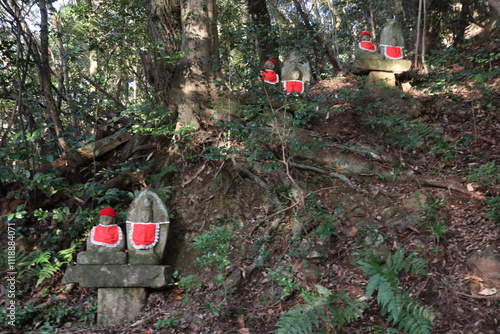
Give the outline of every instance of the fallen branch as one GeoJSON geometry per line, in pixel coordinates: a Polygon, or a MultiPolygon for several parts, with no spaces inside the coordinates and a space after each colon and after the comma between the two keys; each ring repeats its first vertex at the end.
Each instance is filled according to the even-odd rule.
{"type": "Polygon", "coordinates": [[[358,191],[364,192],[364,191],[355,185],[352,181],[348,179],[345,175],[334,172],[330,172],[322,169],[318,167],[302,164],[294,162],[290,162],[291,165],[297,168],[305,169],[306,170],[310,170],[323,174],[327,175],[331,177],[337,178],[344,182],[349,186],[354,189],[358,191]]]}
{"type": "MultiPolygon", "coordinates": [[[[104,154],[114,149],[118,146],[130,140],[133,136],[129,133],[125,132],[118,135],[113,135],[102,139],[92,143],[86,145],[76,150],[76,154],[74,154],[75,161],[74,162],[76,166],[80,165],[104,154]]],[[[45,165],[38,168],[37,171],[43,171],[51,167],[58,169],[69,165],[69,160],[65,157],[61,157],[48,164],[45,165]]],[[[60,175],[65,172],[59,172],[60,175]]]]}
{"type": "Polygon", "coordinates": [[[487,198],[483,194],[469,191],[468,189],[458,184],[455,180],[445,181],[441,181],[423,178],[424,177],[417,177],[413,175],[409,175],[409,177],[416,181],[420,184],[432,187],[446,189],[451,192],[452,191],[463,195],[467,197],[471,197],[478,200],[485,201],[487,198]]]}

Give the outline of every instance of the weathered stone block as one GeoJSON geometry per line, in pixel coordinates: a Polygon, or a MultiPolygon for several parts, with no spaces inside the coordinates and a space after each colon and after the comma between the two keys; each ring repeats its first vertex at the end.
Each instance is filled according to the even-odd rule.
{"type": "Polygon", "coordinates": [[[387,60],[375,59],[361,58],[354,61],[352,68],[352,72],[355,74],[366,74],[371,71],[392,72],[390,73],[400,74],[410,70],[411,66],[411,60],[387,60]]]}
{"type": "Polygon", "coordinates": [[[370,72],[366,80],[366,85],[369,86],[394,87],[396,86],[396,79],[394,74],[393,73],[385,72],[374,71],[370,72]]]}
{"type": "Polygon", "coordinates": [[[95,288],[110,287],[125,287],[129,288],[136,287],[161,288],[166,286],[171,282],[172,270],[171,266],[151,265],[81,265],[77,266],[72,266],[68,267],[63,278],[63,284],[78,283],[83,287],[91,287],[95,288]]]}
{"type": "Polygon", "coordinates": [[[81,265],[98,264],[127,264],[127,254],[124,252],[81,252],[77,254],[77,263],[81,265]]]}
{"type": "Polygon", "coordinates": [[[105,325],[121,325],[132,322],[139,314],[145,306],[147,302],[147,293],[145,288],[102,288],[98,290],[98,300],[97,317],[98,323],[105,325]]]}

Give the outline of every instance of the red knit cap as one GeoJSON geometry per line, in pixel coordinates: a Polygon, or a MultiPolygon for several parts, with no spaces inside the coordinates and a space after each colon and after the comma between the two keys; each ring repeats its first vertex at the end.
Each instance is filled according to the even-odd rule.
{"type": "Polygon", "coordinates": [[[368,31],[364,31],[360,34],[359,38],[361,38],[366,35],[370,35],[371,37],[371,35],[368,31]]]}
{"type": "Polygon", "coordinates": [[[117,217],[115,210],[113,208],[107,207],[108,208],[104,208],[99,212],[98,216],[106,216],[117,217]]]}
{"type": "Polygon", "coordinates": [[[269,61],[273,63],[275,67],[277,64],[276,60],[275,60],[271,58],[270,58],[266,61],[269,61]]]}

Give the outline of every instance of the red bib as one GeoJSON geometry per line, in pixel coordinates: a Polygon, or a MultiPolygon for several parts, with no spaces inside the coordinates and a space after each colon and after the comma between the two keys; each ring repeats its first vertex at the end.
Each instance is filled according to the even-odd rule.
{"type": "Polygon", "coordinates": [[[403,56],[402,47],[394,46],[390,46],[382,45],[380,46],[385,46],[385,50],[384,52],[386,57],[387,57],[390,59],[399,59],[403,58],[403,56]]]}
{"type": "Polygon", "coordinates": [[[261,71],[260,74],[266,83],[275,84],[279,82],[279,77],[276,73],[275,71],[271,70],[263,70],[265,71],[261,71]]]}
{"type": "Polygon", "coordinates": [[[132,245],[135,249],[148,249],[152,248],[158,243],[160,224],[150,223],[131,223],[130,232],[130,238],[132,245]]]}
{"type": "Polygon", "coordinates": [[[122,232],[120,228],[116,225],[104,225],[98,224],[92,228],[90,238],[91,243],[94,244],[109,247],[116,247],[122,239],[122,232]]]}
{"type": "Polygon", "coordinates": [[[370,41],[361,41],[359,44],[359,48],[366,51],[375,52],[376,48],[374,43],[370,41]]]}
{"type": "Polygon", "coordinates": [[[290,81],[285,81],[285,90],[287,94],[295,93],[303,93],[304,91],[304,84],[302,81],[298,80],[288,80],[290,81]]]}

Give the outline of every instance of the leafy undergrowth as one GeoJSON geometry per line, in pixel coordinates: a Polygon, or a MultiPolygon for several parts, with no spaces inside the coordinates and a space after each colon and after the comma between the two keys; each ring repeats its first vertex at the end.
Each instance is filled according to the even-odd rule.
{"type": "Polygon", "coordinates": [[[323,167],[289,159],[298,144],[291,139],[283,152],[283,139],[252,141],[252,133],[238,133],[235,126],[227,143],[238,143],[238,135],[245,136],[251,152],[241,149],[230,152],[212,144],[226,128],[214,127],[210,136],[190,147],[191,156],[161,175],[170,196],[167,204],[173,216],[169,240],[169,262],[176,269],[175,284],[161,291],[151,291],[146,310],[131,324],[103,327],[95,324],[96,290],[77,287],[68,291],[61,283],[62,273],[56,270],[36,287],[37,275],[28,275],[29,270],[62,266],[71,261],[54,251],[51,258],[61,258],[56,263],[41,254],[23,259],[27,266],[18,301],[27,306],[21,309],[18,318],[26,332],[41,333],[290,333],[478,333],[497,333],[500,329],[500,303],[496,295],[477,295],[472,286],[479,284],[464,265],[468,256],[479,250],[500,255],[499,222],[499,195],[500,141],[499,55],[487,48],[478,51],[451,70],[437,64],[408,93],[367,91],[350,75],[316,83],[310,90],[311,102],[319,106],[312,118],[304,120],[296,112],[291,127],[299,127],[315,133],[321,141],[335,144],[340,153],[347,152],[358,156],[378,167],[378,173],[356,175],[325,172],[323,167]],[[418,114],[391,112],[395,107],[386,101],[400,101],[402,108],[418,101],[421,107],[418,114]],[[418,192],[425,194],[425,199],[410,209],[404,202],[418,192]],[[368,149],[372,156],[361,153],[360,148],[368,149]]]}

